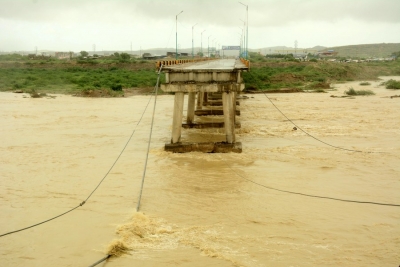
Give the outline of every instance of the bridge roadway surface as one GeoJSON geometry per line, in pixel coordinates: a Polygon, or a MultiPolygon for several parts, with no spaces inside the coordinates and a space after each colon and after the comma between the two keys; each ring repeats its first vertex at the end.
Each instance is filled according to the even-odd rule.
{"type": "Polygon", "coordinates": [[[217,59],[219,60],[202,61],[198,62],[184,63],[185,64],[166,66],[162,69],[176,71],[181,71],[185,72],[185,71],[208,70],[214,70],[218,71],[219,70],[224,71],[243,70],[247,70],[248,68],[247,66],[243,64],[240,60],[236,59],[217,59]]]}

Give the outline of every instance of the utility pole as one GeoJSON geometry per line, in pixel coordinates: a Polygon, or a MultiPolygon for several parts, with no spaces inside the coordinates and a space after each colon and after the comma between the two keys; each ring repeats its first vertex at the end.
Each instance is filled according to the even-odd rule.
{"type": "Polygon", "coordinates": [[[201,33],[201,55],[203,58],[203,54],[202,43],[202,34],[207,30],[203,30],[201,33]]]}
{"type": "Polygon", "coordinates": [[[177,21],[178,15],[182,13],[184,11],[182,11],[176,15],[176,61],[178,57],[178,41],[177,26],[177,21]]]}
{"type": "Polygon", "coordinates": [[[209,43],[209,39],[211,36],[211,34],[208,38],[208,59],[210,56],[210,50],[209,43]]]}
{"type": "Polygon", "coordinates": [[[247,20],[246,25],[247,29],[246,30],[246,59],[248,59],[248,37],[249,39],[248,34],[248,5],[242,4],[244,3],[238,2],[241,4],[245,6],[246,6],[246,22],[247,20]]]}
{"type": "Polygon", "coordinates": [[[192,60],[194,57],[194,36],[193,38],[194,27],[199,23],[196,23],[196,24],[192,26],[192,60]]]}

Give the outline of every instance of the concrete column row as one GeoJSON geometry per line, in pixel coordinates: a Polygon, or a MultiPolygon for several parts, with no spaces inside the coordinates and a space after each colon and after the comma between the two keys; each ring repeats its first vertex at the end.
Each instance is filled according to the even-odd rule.
{"type": "MultiPolygon", "coordinates": [[[[226,138],[226,142],[230,144],[235,143],[235,130],[236,98],[236,92],[232,91],[224,91],[222,94],[223,109],[224,115],[224,121],[226,138]]],[[[172,144],[179,143],[181,138],[182,120],[183,114],[184,96],[184,92],[176,92],[174,99],[174,109],[173,116],[172,135],[171,142],[172,144]]],[[[188,99],[187,120],[187,124],[194,124],[194,118],[196,98],[196,93],[192,92],[189,92],[188,99]]],[[[203,104],[207,97],[207,93],[201,92],[197,92],[197,109],[202,109],[203,104]]]]}

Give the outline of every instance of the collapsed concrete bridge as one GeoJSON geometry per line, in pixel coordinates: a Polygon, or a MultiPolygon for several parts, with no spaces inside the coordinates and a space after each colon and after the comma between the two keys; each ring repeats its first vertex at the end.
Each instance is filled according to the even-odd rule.
{"type": "Polygon", "coordinates": [[[165,72],[165,83],[161,85],[161,89],[165,92],[171,92],[175,93],[171,143],[165,145],[165,150],[179,153],[195,151],[209,152],[236,152],[240,153],[242,150],[240,142],[236,142],[235,133],[235,127],[239,127],[236,121],[236,117],[240,112],[237,108],[237,94],[241,92],[244,88],[243,79],[241,73],[248,70],[249,62],[244,60],[226,59],[220,59],[211,61],[193,62],[176,65],[165,64],[162,70],[165,72]],[[181,132],[182,126],[186,128],[196,128],[225,127],[226,142],[211,142],[199,143],[181,142],[181,132]],[[195,116],[218,115],[223,115],[224,119],[223,123],[195,123],[195,116]],[[222,106],[222,110],[208,109],[203,109],[207,105],[215,105],[216,102],[209,101],[212,95],[214,97],[219,96],[223,99],[219,101],[222,106]],[[186,124],[182,124],[184,99],[184,93],[188,93],[187,119],[186,124]]]}

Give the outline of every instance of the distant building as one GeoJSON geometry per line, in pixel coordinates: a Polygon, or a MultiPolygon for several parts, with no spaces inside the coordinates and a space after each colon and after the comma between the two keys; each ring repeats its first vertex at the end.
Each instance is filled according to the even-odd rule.
{"type": "Polygon", "coordinates": [[[143,53],[142,58],[145,59],[156,59],[163,58],[166,56],[158,55],[154,55],[150,53],[143,53]]]}
{"type": "Polygon", "coordinates": [[[55,57],[59,59],[71,59],[73,55],[73,53],[71,52],[55,52],[55,57]]]}
{"type": "Polygon", "coordinates": [[[318,55],[321,57],[333,57],[337,56],[338,52],[336,52],[333,50],[329,50],[325,51],[322,51],[318,52],[318,55]]]}

